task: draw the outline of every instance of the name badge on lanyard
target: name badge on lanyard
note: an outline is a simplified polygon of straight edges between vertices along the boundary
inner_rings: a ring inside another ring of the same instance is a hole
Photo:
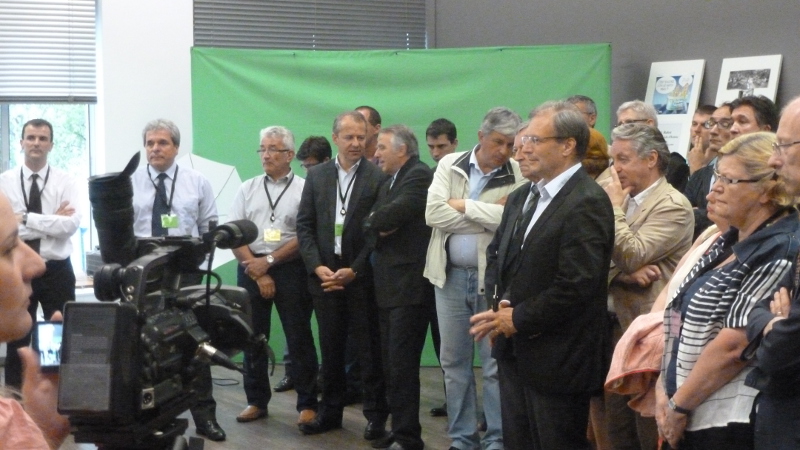
[[[161,223],[163,228],[167,229],[174,228],[178,228],[179,225],[178,216],[174,214],[171,213],[167,214],[161,214]]]
[[[264,230],[264,236],[263,238],[265,242],[279,242],[281,238],[281,234],[280,229],[274,228],[268,228]]]

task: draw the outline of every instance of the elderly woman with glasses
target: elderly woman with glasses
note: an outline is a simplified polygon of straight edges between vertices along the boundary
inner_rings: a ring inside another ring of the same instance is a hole
[[[656,417],[666,448],[697,449],[717,448],[734,449],[753,449],[753,431],[750,419],[756,391],[743,383],[753,364],[739,358],[747,344],[745,329],[749,312],[757,302],[770,298],[780,286],[791,286],[792,268],[800,244],[796,236],[800,221],[797,213],[791,206],[793,199],[768,164],[774,140],[774,134],[762,132],[741,136],[720,149],[712,191],[715,213],[730,223],[730,229],[719,237],[692,268],[666,306],[664,319],[665,347],[657,393]]]

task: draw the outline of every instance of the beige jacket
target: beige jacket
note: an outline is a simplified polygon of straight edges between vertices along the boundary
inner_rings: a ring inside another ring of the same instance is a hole
[[[447,259],[447,240],[451,234],[480,234],[478,239],[479,275],[479,294],[484,294],[484,275],[486,264],[486,249],[491,241],[494,233],[501,221],[504,206],[496,203],[526,182],[520,173],[518,163],[512,160],[501,167],[480,195],[477,201],[469,200],[469,161],[474,148],[471,152],[455,153],[447,155],[439,161],[432,184],[429,189],[425,216],[427,225],[433,228],[427,252],[427,258],[424,274],[436,287],[443,287],[446,279]],[[448,199],[466,199],[466,212],[462,214],[448,205]]]

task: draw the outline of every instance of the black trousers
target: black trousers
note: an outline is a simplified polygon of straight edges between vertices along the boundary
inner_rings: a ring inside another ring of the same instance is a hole
[[[43,310],[45,320],[49,320],[53,313],[57,311],[62,311],[66,301],[75,301],[75,286],[76,280],[70,258],[63,260],[46,262],[46,270],[43,276],[32,280],[32,293],[28,310],[33,322],[36,323],[36,314],[40,303]],[[22,381],[22,372],[21,361],[17,353],[17,349],[30,345],[32,335],[30,331],[25,337],[19,340],[7,343],[7,352],[5,368],[5,382],[7,386],[19,389]]]
[[[300,259],[270,268],[269,274],[275,282],[276,292],[272,299],[264,299],[260,294],[257,283],[244,273],[244,268],[239,265],[237,275],[238,285],[246,289],[250,295],[253,329],[256,334],[262,333],[269,339],[271,328],[271,311],[274,302],[286,336],[288,351],[292,358],[292,364],[287,367],[287,373],[294,382],[297,395],[297,410],[317,409],[317,394],[315,385],[317,370],[317,355],[311,329],[311,318],[313,310],[312,300],[307,288],[305,267]],[[272,394],[269,379],[268,361],[266,357],[256,357],[245,351],[245,366],[244,387],[248,404],[266,408]]]
[[[319,413],[325,421],[340,421],[345,402],[346,381],[345,376],[345,350],[348,332],[350,326],[357,345],[364,391],[363,414],[369,421],[385,421],[388,416],[388,408],[385,383],[382,368],[380,337],[378,322],[378,309],[374,299],[374,290],[371,277],[360,277],[346,286],[344,290],[322,293],[319,280],[314,274],[308,277],[318,324],[323,376],[324,380]]]
[[[421,438],[421,426],[419,420],[420,396],[420,360],[425,342],[429,316],[429,306],[423,304],[379,309],[382,351],[385,377],[387,381],[388,397],[392,419],[391,429],[394,434],[395,440],[408,450],[424,448],[424,444]]]
[[[519,376],[515,361],[499,360],[498,364],[503,428],[503,445],[506,450],[543,450],[562,449],[581,450],[590,448],[586,434],[586,427],[588,422],[590,394],[550,394],[538,392],[530,386]]]

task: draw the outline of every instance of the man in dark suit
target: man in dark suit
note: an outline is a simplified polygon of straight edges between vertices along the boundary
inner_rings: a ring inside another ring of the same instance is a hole
[[[425,224],[425,212],[428,188],[433,178],[433,171],[419,159],[418,141],[408,126],[396,125],[381,129],[378,135],[376,156],[382,171],[391,177],[381,188],[377,201],[364,226],[374,246],[371,258],[373,263],[376,298],[379,310],[383,362],[389,387],[388,396],[392,418],[391,435],[381,443],[376,442],[373,446],[384,446],[394,450],[420,450],[424,448],[419,420],[420,385],[419,376],[420,360],[426,337],[430,306],[435,303],[433,286],[423,275],[428,242],[432,230]]]
[[[496,309],[473,316],[471,333],[479,340],[489,334],[494,341],[493,355],[498,359],[503,427],[503,441],[506,449],[589,449],[586,433],[590,397],[602,388],[606,364],[604,348],[607,343],[607,277],[614,240],[614,219],[612,206],[606,194],[582,169],[580,163],[588,145],[589,130],[580,113],[568,102],[548,102],[535,109],[523,137],[522,155],[517,156],[522,173],[529,179],[541,178],[536,184],[528,183],[509,196],[500,226],[487,250],[487,291],[494,292]]]
[[[324,382],[321,403],[317,416],[312,422],[299,425],[304,434],[315,434],[341,427],[343,409],[345,402],[345,345],[349,325],[353,328],[358,345],[365,393],[363,412],[368,421],[364,437],[371,440],[383,437],[388,413],[380,354],[380,342],[371,266],[367,260],[369,249],[366,245],[362,225],[375,202],[380,185],[386,178],[379,168],[364,158],[364,148],[366,137],[366,120],[358,111],[341,113],[334,121],[332,139],[338,150],[337,158],[314,167],[309,171],[302,195],[297,218],[297,232],[301,255],[309,275],[309,289],[312,295],[318,323]]]

